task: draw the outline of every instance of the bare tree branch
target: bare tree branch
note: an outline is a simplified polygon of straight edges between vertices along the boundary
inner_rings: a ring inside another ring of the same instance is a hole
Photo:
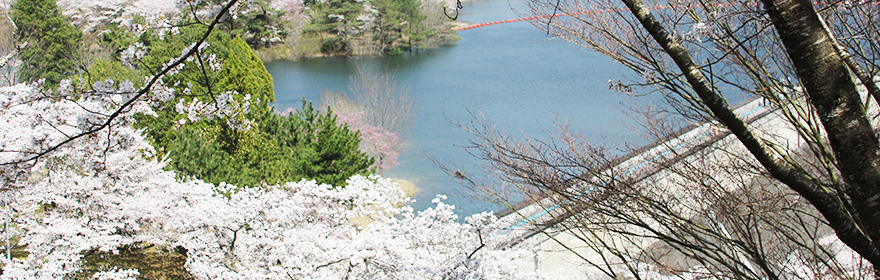
[[[210,24],[205,32],[183,55],[164,67],[157,73],[143,86],[141,90],[137,91],[132,98],[123,103],[111,114],[107,118],[107,120],[98,126],[82,132],[66,139],[41,151],[30,157],[13,161],[0,163],[0,165],[11,165],[34,161],[81,137],[93,134],[109,127],[115,119],[123,113],[130,109],[131,106],[150,91],[153,85],[157,83],[163,76],[176,67],[184,62],[198,51],[198,47],[201,46],[222,18],[238,0],[231,0],[224,5]]]

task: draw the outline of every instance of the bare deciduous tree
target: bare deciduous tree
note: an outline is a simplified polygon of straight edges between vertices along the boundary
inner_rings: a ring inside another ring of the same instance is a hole
[[[408,86],[397,82],[393,71],[371,72],[358,68],[355,74],[351,76],[349,85],[352,95],[347,95],[331,91],[323,92],[321,96],[321,108],[329,107],[335,112],[350,116],[357,114],[357,118],[368,126],[380,129],[383,135],[389,133],[394,137],[379,137],[373,140],[384,142],[378,145],[382,147],[369,154],[377,158],[377,163],[380,168],[391,166],[382,163],[389,161],[390,165],[396,165],[396,158],[383,159],[384,155],[391,153],[395,155],[400,146],[405,142],[408,130],[417,115],[417,105],[410,95]],[[362,134],[367,134],[367,131],[361,131]]]
[[[745,150],[735,137],[714,124],[687,128],[686,133],[621,157],[615,156],[612,149],[595,143],[561,124],[551,140],[517,140],[494,129],[492,124],[478,117],[471,125],[459,125],[472,133],[471,152],[486,162],[499,183],[485,182],[462,176],[457,177],[495,201],[515,210],[514,216],[532,220],[534,231],[542,232],[593,267],[579,272],[594,275],[598,273],[612,278],[649,277],[658,273],[674,278],[787,279],[793,278],[822,279],[859,279],[871,273],[870,264],[837,241],[824,219],[800,196],[772,178]],[[782,122],[778,110],[764,114],[777,114],[773,123],[761,119],[752,124],[762,137],[783,139],[792,136],[776,131]],[[676,134],[665,126],[652,122],[650,134],[656,137]],[[520,208],[514,202],[521,199],[533,202],[535,207]],[[810,152],[799,150],[791,153],[808,157]],[[806,166],[815,159],[801,158]],[[510,194],[521,194],[513,199]]]
[[[534,14],[549,15],[535,26],[605,55],[639,73],[645,80],[623,83],[621,88],[654,91],[662,95],[678,115],[712,126],[732,136],[711,142],[712,155],[676,154],[656,168],[669,176],[659,179],[613,169],[622,159],[609,156],[603,148],[581,141],[563,128],[554,142],[517,142],[482,125],[469,127],[475,136],[474,153],[490,162],[510,185],[517,186],[541,197],[556,200],[565,214],[555,219],[600,252],[616,256],[618,261],[637,260],[663,268],[665,259],[652,257],[659,251],[676,252],[689,264],[709,269],[704,272],[716,278],[792,278],[801,275],[789,259],[793,253],[802,254],[801,267],[819,268],[812,276],[858,277],[834,259],[838,255],[819,242],[823,230],[832,230],[841,241],[874,267],[880,267],[880,146],[876,131],[876,103],[866,96],[877,96],[876,72],[878,6],[870,2],[843,2],[814,4],[804,0],[729,1],[551,0],[531,0],[526,3]],[[767,127],[748,122],[731,108],[727,100],[741,96],[763,98],[782,124]],[[657,122],[647,123],[657,140],[667,139],[670,132]],[[606,274],[615,275],[608,259],[602,259]],[[865,86],[867,94],[859,96],[856,80]],[[639,276],[641,268],[628,266],[628,270]],[[616,237],[598,237],[595,232],[610,233]],[[666,249],[656,250],[657,240]]]

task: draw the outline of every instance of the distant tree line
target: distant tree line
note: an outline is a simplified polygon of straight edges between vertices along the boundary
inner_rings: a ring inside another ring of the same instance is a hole
[[[405,51],[414,51],[431,48],[457,40],[457,38],[449,27],[450,23],[442,14],[442,3],[431,0],[374,0],[366,1],[344,0],[304,0],[302,5],[291,1],[278,10],[274,8],[265,1],[255,1],[244,15],[227,19],[221,28],[232,34],[241,34],[253,48],[286,47],[293,49],[306,49],[304,56],[314,54],[309,52],[318,52],[325,55],[361,55],[398,54]]]
[[[368,2],[363,2],[352,0],[306,0],[305,4],[310,10],[311,22],[305,27],[305,33],[320,37],[320,52],[326,54],[342,54],[355,52],[359,40],[361,46],[371,49],[376,52],[395,54],[405,51],[412,51],[428,47],[427,39],[437,34],[442,26],[432,26],[428,24],[422,1],[418,0],[372,0]]]
[[[301,5],[291,1],[278,10],[266,0],[256,0],[247,9],[234,17],[226,16],[219,28],[229,35],[239,36],[255,49],[281,47],[289,36],[308,38],[305,40],[297,40],[296,44],[313,44],[314,48],[304,47],[326,55],[359,55],[398,54],[405,51],[413,51],[430,48],[453,41],[457,39],[449,27],[449,21],[442,17],[442,3],[426,0],[371,0],[367,1],[345,0],[304,0]],[[201,3],[205,7],[220,4],[221,0],[208,0]],[[303,48],[303,46],[289,46],[295,48]]]
[[[275,48],[300,49],[298,57],[305,57],[320,53],[326,55],[364,55],[393,54],[431,48],[458,40],[442,12],[443,3],[433,0],[374,0],[366,1],[344,0],[305,0],[302,5],[289,1],[284,5],[271,5],[269,0],[255,0],[233,16],[225,15],[217,28],[229,37],[239,37],[252,48],[258,50]],[[134,38],[143,34],[122,39],[117,31],[114,40],[107,40],[107,35],[102,33],[117,27],[118,22],[109,21],[86,34],[70,23],[53,0],[21,0],[13,5],[12,16],[16,29],[14,37],[18,44],[28,42],[18,58],[24,62],[16,74],[21,81],[33,82],[43,79],[49,84],[56,84],[61,80],[87,68],[94,62],[93,56],[102,56],[84,45],[94,45],[96,36],[100,41],[102,51],[116,47],[116,60],[121,49],[139,40]],[[218,0],[198,1],[196,10],[205,10],[222,2]],[[175,20],[183,21],[197,18],[191,10],[182,10]],[[135,19],[140,24],[147,24],[146,19]]]

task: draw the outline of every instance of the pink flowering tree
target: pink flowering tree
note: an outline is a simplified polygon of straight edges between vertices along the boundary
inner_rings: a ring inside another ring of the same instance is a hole
[[[407,132],[417,113],[417,107],[414,100],[410,97],[408,87],[400,84],[395,80],[393,71],[373,72],[367,72],[358,68],[356,73],[350,77],[350,85],[351,93],[347,95],[342,93],[328,91],[321,94],[321,107],[328,107],[336,114],[338,122],[346,124],[354,130],[360,131],[362,140],[361,145],[361,150],[377,159],[377,170],[380,172],[397,165],[397,159],[398,151],[404,144]]]
[[[360,150],[368,154],[376,159],[375,166],[379,172],[389,169],[398,164],[397,159],[399,153],[395,150],[398,145],[399,138],[397,134],[390,132],[384,128],[371,125],[365,121],[363,112],[356,112],[334,111],[338,123],[346,125],[353,130],[359,131],[361,135]]]

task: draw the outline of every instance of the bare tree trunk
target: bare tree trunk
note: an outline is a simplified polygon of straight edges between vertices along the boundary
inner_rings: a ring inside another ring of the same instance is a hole
[[[864,112],[855,84],[850,76],[844,59],[836,53],[833,39],[829,37],[811,2],[802,0],[762,0],[786,49],[811,103],[814,105],[826,131],[837,160],[837,164],[846,184],[845,191],[852,201],[856,225],[860,225],[871,241],[874,253],[880,246],[880,147],[876,136]],[[876,273],[880,268],[880,259],[874,256],[864,256],[874,265]]]
[[[880,268],[880,252],[876,243],[870,238],[877,235],[876,227],[880,226],[877,216],[878,189],[876,184],[880,182],[880,153],[877,139],[863,114],[861,118],[857,115],[863,112],[853,82],[849,77],[846,67],[831,45],[831,40],[824,31],[810,3],[805,1],[771,9],[771,14],[778,30],[789,33],[782,36],[800,77],[804,81],[812,101],[818,109],[838,159],[847,159],[838,164],[846,179],[850,196],[854,201],[855,213],[849,210],[848,203],[842,200],[827,186],[823,185],[800,169],[777,157],[760,139],[756,138],[743,120],[736,116],[731,108],[706,78],[688,53],[651,13],[649,9],[639,0],[622,0],[652,37],[675,62],[691,86],[714,116],[730,130],[772,175],[808,200],[827,220],[842,241],[874,265]],[[865,224],[873,225],[866,230]],[[812,22],[807,18],[812,13]],[[773,3],[764,3],[769,7]],[[824,46],[818,49],[815,45]]]

